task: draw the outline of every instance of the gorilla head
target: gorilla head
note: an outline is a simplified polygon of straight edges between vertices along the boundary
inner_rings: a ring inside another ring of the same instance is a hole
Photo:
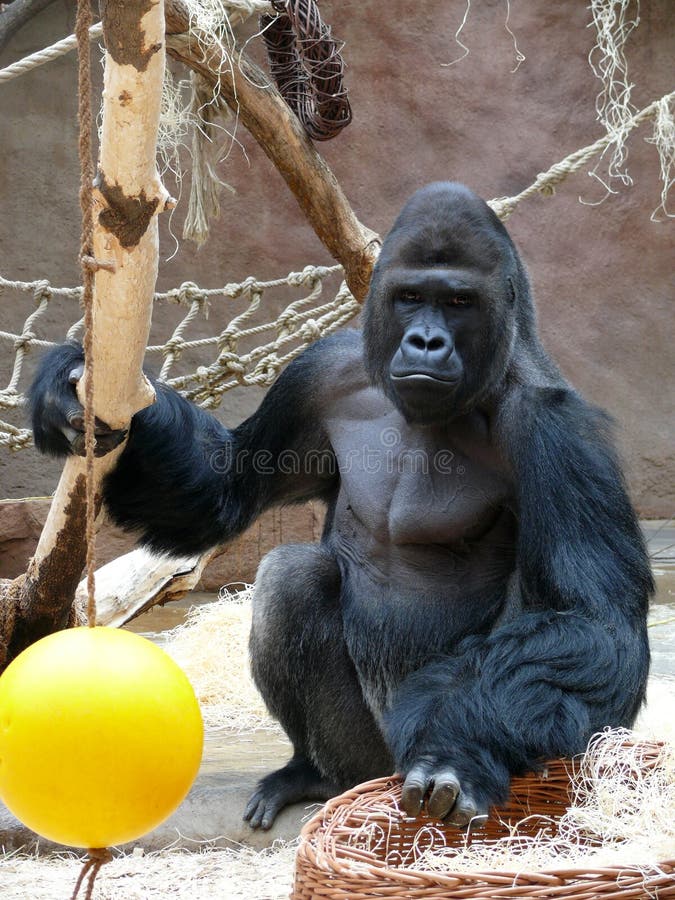
[[[409,421],[425,425],[455,418],[488,399],[504,376],[517,335],[534,337],[534,318],[527,277],[508,233],[487,204],[464,186],[453,183],[434,183],[416,192],[406,204],[384,242],[373,276],[364,312],[365,363],[372,381],[382,389]]]

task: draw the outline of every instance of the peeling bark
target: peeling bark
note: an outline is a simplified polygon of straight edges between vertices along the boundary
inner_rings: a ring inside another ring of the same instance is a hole
[[[139,195],[126,196],[118,184],[109,185],[106,181],[104,173],[99,170],[94,184],[102,195],[105,206],[99,214],[98,221],[102,228],[114,235],[123,248],[128,249],[135,247],[146,232],[159,203],[159,197],[149,199],[143,190]],[[120,95],[120,106],[127,106],[132,99],[127,91]]]
[[[141,19],[155,6],[155,0],[126,0],[120,4],[119,0],[101,0],[100,11],[103,25],[106,50],[118,65],[132,65],[139,72],[145,71],[153,55],[161,49],[162,41],[146,46],[145,42],[146,34],[141,25]]]

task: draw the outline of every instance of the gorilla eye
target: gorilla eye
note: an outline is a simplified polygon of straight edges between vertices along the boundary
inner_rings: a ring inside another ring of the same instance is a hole
[[[411,304],[415,304],[420,303],[422,299],[420,294],[413,290],[402,290],[397,296],[398,300],[404,303]]]
[[[459,294],[460,295],[455,295],[449,298],[448,302],[450,306],[457,307],[468,307],[473,305],[473,300],[472,296]]]

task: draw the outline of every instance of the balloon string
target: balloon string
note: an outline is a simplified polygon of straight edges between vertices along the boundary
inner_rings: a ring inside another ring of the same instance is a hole
[[[80,257],[83,281],[82,303],[84,308],[85,401],[84,406],[86,476],[86,547],[87,619],[89,627],[94,627],[96,622],[95,579],[95,543],[96,489],[94,472],[95,424],[94,409],[93,306],[94,275],[98,265],[93,256],[93,188],[92,125],[89,36],[92,18],[90,3],[86,0],[78,0],[76,24],[76,32],[78,47],[78,93],[79,157],[81,172],[80,191],[79,195],[82,218]]]
[[[91,900],[95,881],[98,874],[102,866],[112,860],[112,854],[108,848],[92,848],[88,850],[88,856],[84,863],[78,878],[72,895],[71,900],[77,900],[78,894],[85,879],[88,874],[89,878],[84,896],[84,900]]]

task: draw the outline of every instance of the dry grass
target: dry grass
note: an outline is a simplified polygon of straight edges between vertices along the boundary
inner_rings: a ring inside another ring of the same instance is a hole
[[[216,849],[202,849],[194,852],[166,850],[146,855],[120,855],[101,869],[95,883],[94,900],[209,900],[281,900],[288,897],[291,890],[295,844],[282,844],[259,852],[244,847],[236,850]],[[81,861],[75,856],[29,856],[18,854],[0,856],[0,895],[3,900],[69,900],[81,866]]]

